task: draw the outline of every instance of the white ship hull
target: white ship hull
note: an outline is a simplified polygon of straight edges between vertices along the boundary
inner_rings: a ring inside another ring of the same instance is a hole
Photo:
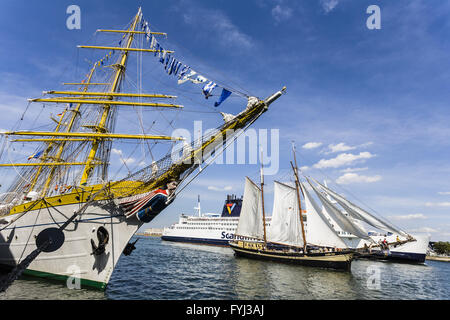
[[[210,245],[225,246],[229,246],[229,241],[233,240],[233,239],[239,218],[219,218],[197,217],[191,217],[181,216],[179,222],[168,228],[164,228],[162,236],[162,240],[178,242],[192,243]]]
[[[83,215],[78,217],[64,229],[64,241],[61,247],[53,252],[41,252],[31,263],[25,272],[25,274],[61,280],[69,278],[75,284],[78,278],[82,286],[89,286],[104,289],[110,280],[113,271],[125,247],[130,239],[142,224],[138,219],[134,217],[127,220],[110,201],[109,206],[103,208],[99,206],[90,206]],[[0,265],[11,269],[37,248],[35,241],[38,234],[42,231],[49,228],[58,228],[80,208],[80,204],[70,204],[47,209],[33,210],[20,217],[17,221],[8,226],[0,232]],[[109,240],[105,247],[105,252],[99,255],[92,254],[93,250],[91,243],[91,239],[98,245],[97,231],[99,227],[105,228],[109,235]],[[19,215],[18,214],[3,217],[5,221],[10,221]]]

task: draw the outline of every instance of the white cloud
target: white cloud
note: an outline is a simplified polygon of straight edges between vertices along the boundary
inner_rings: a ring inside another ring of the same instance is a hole
[[[329,151],[323,152],[327,154],[331,153],[342,152],[343,152],[356,149],[359,148],[364,148],[369,146],[373,144],[373,142],[369,142],[365,143],[355,146],[349,146],[347,145],[343,142],[336,144],[332,144],[328,145]]]
[[[122,150],[113,148],[111,150],[112,155],[113,154],[115,154],[121,156],[123,155]]]
[[[439,195],[450,195],[450,192],[438,192]]]
[[[208,190],[217,191],[231,191],[233,189],[232,186],[226,186],[222,188],[221,188],[214,186],[208,186],[207,188]]]
[[[278,4],[272,9],[271,13],[274,19],[278,22],[289,19],[292,15],[292,9],[288,7],[283,7],[283,8]]]
[[[347,168],[340,171],[344,173],[353,172],[359,172],[368,170],[368,167],[364,167],[362,168]]]
[[[331,11],[338,5],[339,1],[340,0],[321,0],[321,3],[322,7],[325,11],[327,13]]]
[[[218,10],[201,8],[202,7],[193,7],[191,6],[189,10],[183,14],[184,22],[197,28],[200,34],[206,35],[211,39],[216,38],[218,44],[229,49],[230,46],[242,48],[250,48],[254,46],[254,43],[251,37],[240,31],[239,27],[234,24],[227,15]],[[209,26],[205,30],[205,26]]]
[[[420,219],[424,219],[428,218],[424,215],[420,213],[416,214],[412,214],[396,216],[390,216],[391,219],[396,220],[403,220]]]
[[[363,148],[369,146],[373,144],[373,142],[366,142],[368,143],[364,143],[358,146],[359,148]]]
[[[321,159],[318,163],[314,164],[315,169],[316,168],[328,168],[330,167],[335,168],[343,166],[352,164],[354,162],[359,160],[363,160],[371,158],[375,156],[369,152],[360,152],[358,155],[345,153],[341,154],[334,158],[326,160],[327,159]]]
[[[323,144],[320,142],[309,142],[305,144],[302,147],[302,148],[307,149],[313,149],[321,146]]]
[[[413,229],[409,230],[412,232],[427,233],[435,233],[439,232],[438,230],[428,227],[421,227],[423,228]]]
[[[372,176],[367,176],[359,175],[355,173],[346,173],[338,178],[335,183],[341,184],[362,183],[369,183],[376,182],[382,179],[380,175]]]
[[[123,151],[119,149],[112,148],[111,151],[111,153],[119,156],[120,157],[122,164],[124,161],[124,163],[128,165],[133,163],[137,160],[131,157],[127,158],[123,158]]]
[[[355,147],[349,146],[344,143],[340,143],[335,145],[331,144],[328,146],[330,150],[329,153],[342,152],[352,150],[357,148]]]
[[[440,207],[450,207],[450,202],[428,202],[424,204],[426,205],[424,206],[431,207],[435,206]]]
[[[126,163],[128,165],[134,163],[136,160],[135,159],[130,157],[131,158],[122,159],[122,161]]]

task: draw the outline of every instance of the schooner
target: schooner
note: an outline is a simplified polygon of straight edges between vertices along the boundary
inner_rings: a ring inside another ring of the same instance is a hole
[[[269,105],[282,95],[285,88],[264,99],[249,97],[246,108],[236,115],[223,114],[223,123],[216,128],[181,149],[181,156],[177,158],[170,152],[141,169],[130,173],[125,178],[113,180],[108,177],[109,161],[113,145],[118,141],[182,141],[181,137],[163,135],[135,134],[123,134],[114,131],[119,108],[156,108],[161,114],[165,110],[182,109],[183,105],[172,103],[176,96],[164,93],[142,93],[122,92],[128,61],[133,55],[150,54],[167,59],[173,51],[165,50],[155,42],[156,37],[165,33],[151,31],[140,9],[125,30],[97,30],[98,32],[123,35],[118,46],[78,46],[103,52],[108,51],[108,62],[115,58],[115,62],[102,69],[105,59],[94,62],[86,78],[78,82],[65,84],[77,89],[60,91],[54,90],[45,91],[42,98],[30,99],[30,103],[63,104],[68,106],[57,118],[52,118],[56,123],[53,131],[10,131],[2,133],[3,139],[26,144],[38,144],[42,147],[26,162],[4,163],[0,166],[17,168],[17,176],[8,189],[0,198],[0,265],[11,271],[9,283],[23,272],[30,275],[61,280],[77,277],[83,286],[105,289],[122,253],[130,254],[134,246],[129,240],[143,224],[150,221],[172,202],[177,189],[204,163],[213,157],[215,148],[224,147],[268,110]],[[152,39],[150,49],[137,47],[147,42],[137,40]],[[107,70],[106,76],[100,82],[99,71]],[[173,58],[169,73],[176,72],[174,64]],[[1,292],[8,284],[0,285]]]
[[[387,260],[412,263],[424,263],[426,258],[430,237],[427,235],[411,234],[388,221],[384,218],[373,214],[353,203],[340,194],[323,184],[312,178],[305,177],[308,184],[316,195],[322,205],[321,210],[336,230],[337,229],[341,230],[339,235],[344,242],[351,248],[355,250],[356,258],[365,258]],[[383,233],[367,231],[367,228],[373,228]]]
[[[241,213],[234,239],[230,244],[236,255],[254,259],[278,261],[308,266],[328,268],[350,271],[354,254],[336,233],[322,212],[313,201],[308,192],[299,179],[296,159],[295,166],[291,163],[294,174],[295,187],[274,180],[274,193],[273,208],[270,226],[266,229],[266,222],[263,195],[264,178],[261,166],[261,182],[259,186],[247,177],[245,181],[244,194]],[[304,222],[306,216],[308,227],[306,230]],[[300,193],[305,198],[303,206]]]

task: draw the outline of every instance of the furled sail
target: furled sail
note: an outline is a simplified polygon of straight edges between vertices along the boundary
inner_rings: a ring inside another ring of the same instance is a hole
[[[262,209],[262,204],[261,189],[252,181],[247,177],[246,177],[242,207],[240,216],[236,232],[236,235],[260,239],[263,239],[264,228],[263,224]]]
[[[387,222],[383,221],[362,209],[357,206],[338,194],[327,187],[324,186],[315,180],[313,179],[319,186],[336,201],[349,213],[349,215],[358,220],[365,222],[370,225],[381,230],[387,231],[405,236],[408,236],[404,231],[400,230],[391,224]]]
[[[126,30],[97,30],[100,34],[104,32],[122,34],[118,46],[111,47],[82,45],[78,48],[111,51],[93,64],[89,73],[79,82],[63,83],[77,88],[70,90],[50,90],[43,92],[47,97],[29,99],[29,103],[48,103],[67,106],[56,118],[49,114],[56,125],[52,131],[39,131],[17,130],[0,132],[3,146],[8,142],[39,142],[38,146],[28,158],[29,162],[10,160],[0,163],[0,167],[22,167],[6,193],[0,195],[0,214],[8,214],[14,205],[47,197],[72,193],[92,186],[91,194],[105,188],[103,195],[97,198],[123,198],[146,193],[164,187],[172,178],[182,182],[202,164],[213,157],[212,152],[222,150],[263,113],[267,110],[269,105],[278,98],[285,89],[263,100],[238,92],[240,96],[248,98],[247,107],[236,115],[226,114],[224,123],[190,143],[189,139],[167,135],[154,135],[149,133],[175,130],[173,123],[179,118],[177,113],[172,113],[168,116],[161,110],[176,110],[181,113],[184,108],[181,104],[167,103],[158,99],[187,99],[190,103],[197,104],[190,95],[183,97],[161,93],[142,93],[142,84],[146,82],[144,74],[153,73],[154,65],[162,63],[168,74],[181,80],[188,74],[197,75],[189,79],[192,83],[201,84],[198,97],[209,97],[218,84],[198,74],[175,58],[172,50],[163,49],[156,37],[167,34],[152,31],[140,12],[133,19]],[[119,108],[124,108],[124,114],[130,114],[132,108],[137,113],[136,126],[130,125],[129,118],[118,116]],[[143,108],[157,108],[159,115],[150,117],[152,121],[146,124],[143,118]],[[129,81],[131,75],[126,72],[129,63],[137,65],[137,80]],[[119,133],[114,131],[118,124],[124,129],[140,129],[140,134]],[[165,82],[149,83],[153,90],[171,90]],[[114,175],[112,168],[117,167],[112,158],[113,154],[119,155],[123,164]],[[132,143],[141,146],[142,161],[137,161],[140,157],[128,145]],[[177,141],[184,141],[181,157],[178,146],[172,144]],[[219,103],[231,94],[228,87]],[[143,53],[149,53],[157,59],[143,57]],[[131,169],[126,165],[127,161],[136,163]],[[130,143],[119,145],[124,139],[134,141]],[[15,136],[27,138],[7,140]],[[145,44],[144,37],[147,41],[146,48],[140,48]],[[137,60],[133,53],[139,53]]]
[[[328,220],[323,214],[321,209],[318,205],[310,195],[306,188],[300,183],[301,188],[305,199],[306,212],[307,218],[307,235],[306,233],[307,242],[310,244],[321,246],[341,248],[347,248],[347,246],[339,236],[338,236]]]
[[[363,239],[371,240],[367,233],[354,223],[347,217],[332,203],[322,194],[320,192],[307,178],[308,182],[313,189],[324,206],[326,210],[332,219],[339,225],[341,229]]]
[[[285,244],[293,246],[303,246],[303,241],[299,211],[298,201],[297,200],[296,189],[292,187],[276,181],[274,183],[274,200],[272,216],[270,225],[267,231],[267,241],[277,243]]]

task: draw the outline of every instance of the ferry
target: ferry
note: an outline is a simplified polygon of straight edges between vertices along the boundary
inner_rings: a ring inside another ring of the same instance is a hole
[[[178,222],[164,229],[162,234],[161,239],[167,241],[190,243],[219,246],[229,246],[229,241],[233,240],[235,231],[237,227],[242,205],[242,197],[239,198],[235,195],[227,195],[221,214],[217,213],[201,213],[200,196],[198,198],[198,205],[193,209],[197,209],[197,215],[189,216],[181,213]],[[271,221],[269,216],[266,220],[266,226]]]

